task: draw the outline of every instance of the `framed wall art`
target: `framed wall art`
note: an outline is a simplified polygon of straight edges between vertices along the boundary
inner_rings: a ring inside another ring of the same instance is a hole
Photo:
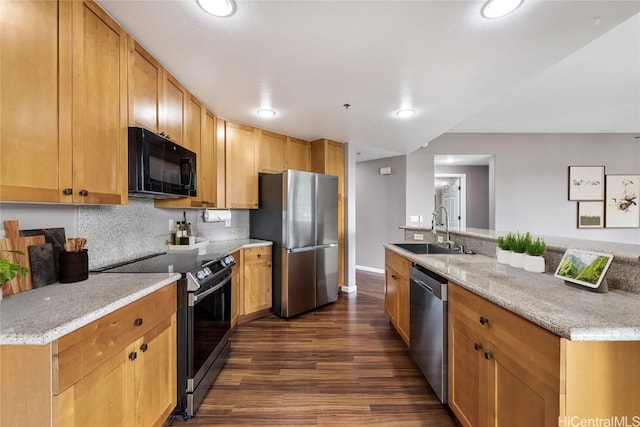
[[[604,206],[605,205],[604,201],[580,201],[577,208],[578,212],[577,228],[604,228],[604,215],[605,211]]]
[[[571,201],[600,201],[604,200],[604,190],[605,166],[569,166],[568,181],[568,199]]]
[[[640,227],[640,211],[638,197],[640,190],[640,175],[621,175],[615,174],[606,176],[605,224],[606,228],[636,228]]]

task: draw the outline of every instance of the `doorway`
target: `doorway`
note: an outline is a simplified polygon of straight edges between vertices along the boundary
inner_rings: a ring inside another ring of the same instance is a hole
[[[466,198],[466,193],[467,189],[466,180],[466,174],[434,174],[435,192],[435,206],[444,206],[448,213],[449,229],[461,231],[466,229]],[[436,214],[436,225],[444,225],[445,217],[440,209]]]

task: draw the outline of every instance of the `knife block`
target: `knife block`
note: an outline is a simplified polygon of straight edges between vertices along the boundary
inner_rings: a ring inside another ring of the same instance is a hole
[[[69,283],[81,281],[88,279],[88,253],[87,248],[79,252],[73,252],[61,251],[59,255],[59,283]]]

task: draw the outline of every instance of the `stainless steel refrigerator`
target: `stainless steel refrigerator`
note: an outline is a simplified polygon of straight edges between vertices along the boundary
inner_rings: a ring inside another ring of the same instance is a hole
[[[276,174],[259,174],[259,208],[250,212],[250,237],[273,241],[273,251],[272,312],[280,317],[288,318],[334,301],[338,295],[337,281],[338,259],[338,179],[334,176],[291,170]]]

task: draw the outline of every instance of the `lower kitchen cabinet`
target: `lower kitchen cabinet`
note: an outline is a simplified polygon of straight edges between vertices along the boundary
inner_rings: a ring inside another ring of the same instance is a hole
[[[385,252],[385,313],[405,343],[409,346],[410,302],[409,271],[411,263],[408,260],[390,250],[386,249]]]
[[[242,310],[243,320],[249,320],[255,316],[259,316],[268,311],[272,305],[272,246],[261,246],[263,247],[245,248],[243,256],[243,284],[242,297],[243,303]]]
[[[232,255],[236,262],[236,263],[232,268],[232,279],[231,290],[232,294],[231,301],[231,328],[235,327],[238,323],[238,319],[241,311],[241,293],[243,285],[242,276],[242,270],[241,251],[235,251]]]
[[[57,426],[156,426],[164,423],[176,405],[176,284],[174,283],[99,319],[47,345],[17,345],[0,347],[2,383],[0,424],[10,426],[52,425]]]

